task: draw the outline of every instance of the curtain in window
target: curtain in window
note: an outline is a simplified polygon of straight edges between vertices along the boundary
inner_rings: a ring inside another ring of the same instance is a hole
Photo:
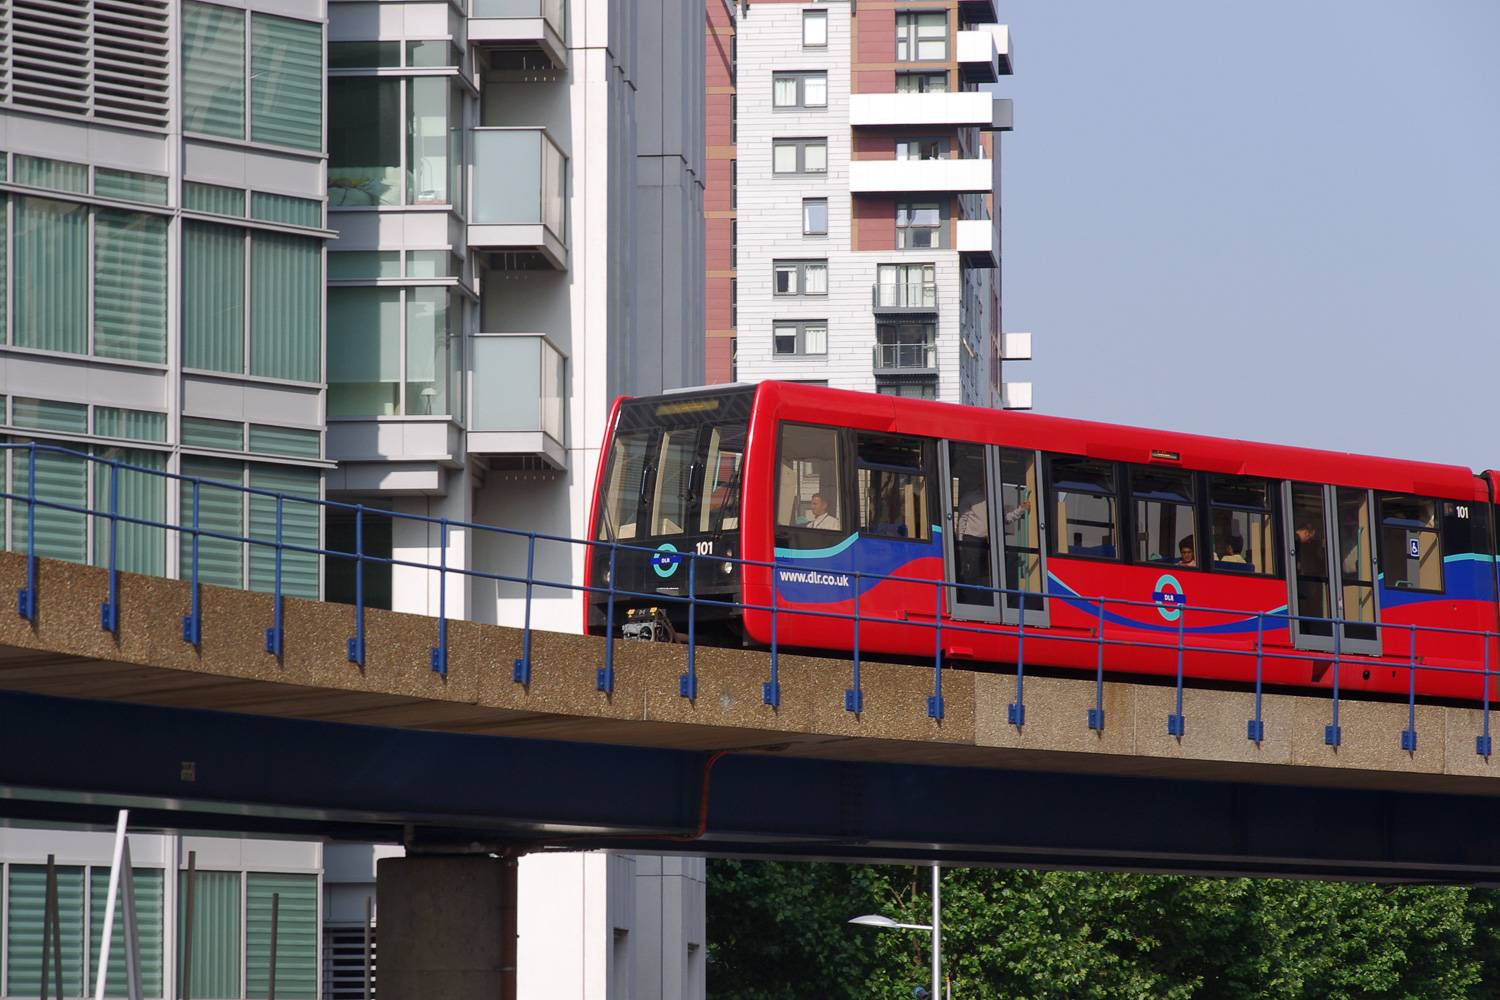
[[[182,334],[183,366],[192,369],[234,372],[242,372],[244,367],[244,250],[243,231],[236,228],[184,220],[182,244]]]
[[[199,548],[199,574],[202,582],[236,588],[243,586],[243,543],[232,539],[244,538],[243,507],[243,492],[205,482],[200,486],[198,522],[200,530],[216,532],[231,538],[201,537]],[[240,463],[185,455],[181,461],[181,475],[241,486],[243,471]],[[180,523],[185,530],[193,525],[193,482],[184,479],[180,485]],[[183,579],[191,578],[193,538],[191,531],[183,530],[180,543],[180,574]]]
[[[10,869],[7,940],[8,954],[6,993],[13,997],[40,996],[42,943],[46,898],[46,865],[12,865]],[[75,866],[57,866],[57,876],[64,997],[83,996],[84,894],[83,868]],[[49,972],[49,988],[55,991],[55,978]]]
[[[110,511],[111,475],[118,475],[118,515],[162,523],[166,521],[167,478],[143,471],[121,468],[116,472],[108,464],[94,463],[93,511],[102,512],[94,517],[94,564],[108,566],[111,520],[101,514]],[[115,527],[117,534],[117,566],[124,571],[160,576],[165,574],[166,529],[121,521]],[[125,465],[161,470],[165,468],[162,453],[135,449],[101,448],[95,450],[96,457],[116,460]]]
[[[324,77],[322,63],[322,28],[319,23],[255,14],[252,18],[251,138],[255,141],[313,150],[322,149],[322,90]]]
[[[328,416],[387,416],[399,413],[401,321],[400,290],[393,288],[329,288],[328,296]]]
[[[322,296],[321,255],[320,240],[256,231],[252,236],[251,325],[250,371],[252,375],[312,382],[320,379],[320,325]]]
[[[199,1000],[227,1000],[240,997],[241,913],[240,897],[241,877],[239,872],[201,871],[195,873],[195,893],[192,939],[192,976],[187,995]],[[186,921],[187,876],[185,872],[179,872],[177,935],[177,978],[181,979],[182,971],[184,926]]]
[[[282,504],[282,539],[284,544],[316,549],[319,543],[320,507],[314,503],[299,502],[291,497],[306,497],[316,500],[320,494],[320,473],[316,470],[270,465],[250,465],[250,486],[287,495]],[[318,598],[319,562],[316,554],[283,549],[282,562],[282,588],[286,595],[314,599]],[[274,543],[276,536],[276,500],[270,496],[250,495],[250,538]],[[250,558],[250,589],[269,593],[274,588],[275,550],[273,545],[252,544]]]
[[[317,919],[317,876],[296,874],[267,874],[251,872],[247,874],[246,997],[263,998],[268,996],[272,896],[280,896],[277,904],[276,997],[292,1000],[315,1000],[319,934]]]
[[[166,319],[167,224],[156,216],[102,209],[95,214],[95,248],[94,353],[100,356],[158,363],[165,362]]]
[[[182,6],[182,61],[183,67],[182,126],[184,131],[239,138],[244,138],[244,99],[245,77],[244,13],[240,10],[189,1]]]
[[[57,453],[39,448],[35,455],[37,504],[35,514],[37,555],[83,563],[86,558],[86,516],[83,512],[44,506],[42,501],[84,508],[87,497],[87,461],[81,456]],[[13,506],[12,538],[17,551],[27,550],[29,535],[28,500],[19,500]],[[30,497],[30,452],[23,448],[13,452],[15,492],[19,497]]]
[[[87,207],[35,198],[20,198],[16,200],[14,282],[15,314],[14,325],[15,343],[21,346],[83,354],[87,349]]]
[[[161,997],[163,992],[164,896],[164,872],[160,869],[133,868],[142,990],[146,997]],[[90,957],[89,996],[97,973],[111,870],[105,866],[96,866],[90,869]],[[127,981],[123,895],[116,899],[115,918],[111,938],[106,994],[111,997],[127,996]]]

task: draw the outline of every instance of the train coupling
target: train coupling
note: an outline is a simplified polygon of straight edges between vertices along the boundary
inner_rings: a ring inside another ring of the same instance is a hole
[[[677,635],[668,617],[662,609],[657,607],[628,610],[625,622],[621,625],[621,634],[623,638],[647,641],[673,643],[677,642]]]

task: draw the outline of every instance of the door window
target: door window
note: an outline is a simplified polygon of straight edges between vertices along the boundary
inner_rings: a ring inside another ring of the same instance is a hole
[[[1374,580],[1372,520],[1368,490],[1339,487],[1336,491],[1340,573],[1343,601],[1344,634],[1346,638],[1369,640],[1376,637],[1376,602]]]
[[[1332,637],[1332,623],[1326,620],[1333,617],[1330,596],[1330,578],[1325,530],[1324,492],[1321,486],[1294,483],[1291,488],[1291,520],[1293,527],[1292,543],[1296,577],[1297,609],[1300,632],[1305,635]]]
[[[1005,588],[1025,593],[1024,603],[1028,613],[1044,608],[1045,578],[1042,560],[1039,495],[1035,454],[1026,450],[1000,449],[1002,520],[1005,562]],[[1019,609],[1023,604],[1022,594],[1006,594],[1008,608]]]
[[[955,582],[968,585],[955,590],[955,603],[993,609],[995,604],[994,557],[990,530],[991,514],[989,480],[984,445],[953,442],[949,444],[949,498],[953,512],[953,573]]]

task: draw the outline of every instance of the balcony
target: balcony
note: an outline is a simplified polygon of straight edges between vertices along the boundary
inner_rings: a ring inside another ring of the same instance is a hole
[[[874,194],[909,192],[986,193],[994,189],[994,161],[989,159],[932,159],[928,160],[854,160],[849,163],[850,192]]]
[[[473,9],[468,25],[468,40],[491,55],[492,64],[514,62],[521,66],[536,68],[532,57],[539,55],[551,68],[562,69],[567,65],[566,30],[564,0],[473,0]]]
[[[1032,334],[1028,332],[1008,332],[1002,334],[1001,359],[1007,361],[1020,361],[1032,359]]]
[[[471,372],[468,447],[469,454],[487,456],[503,465],[506,459],[537,459],[559,470],[566,468],[564,357],[544,334],[475,334],[471,339]]]
[[[1010,75],[1012,71],[1010,59],[1008,25],[982,25],[974,29],[957,31],[956,55],[962,77],[966,83],[995,83],[1000,76]]]
[[[850,95],[849,112],[850,125],[856,127],[877,126],[928,127],[938,126],[957,127],[973,127],[989,131],[1006,131],[1012,128],[1012,108],[1010,99],[997,98],[988,92],[969,91],[942,93],[863,93]]]
[[[567,159],[543,128],[476,128],[472,130],[474,167],[467,243],[481,253],[509,255],[507,262],[512,269],[554,268],[565,271],[567,264],[564,212]]]
[[[1001,405],[1005,409],[1027,410],[1032,409],[1032,382],[1008,382],[1001,385]]]
[[[877,314],[937,314],[937,290],[935,282],[907,282],[903,283],[880,283],[872,286],[872,309]]]
[[[905,344],[897,343],[877,344],[874,348],[874,368],[877,375],[906,375],[935,373],[937,369],[935,345],[929,342]]]
[[[999,231],[993,219],[960,219],[955,222],[955,249],[959,252],[962,262],[973,267],[994,268],[999,266],[1000,257]]]

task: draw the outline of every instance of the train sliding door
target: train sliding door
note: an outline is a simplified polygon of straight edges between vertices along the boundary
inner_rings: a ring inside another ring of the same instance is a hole
[[[1289,606],[1293,642],[1298,649],[1376,654],[1380,653],[1378,593],[1373,532],[1373,496],[1369,490],[1289,482],[1283,486],[1284,526],[1288,556]],[[1343,619],[1341,626],[1332,619]]]
[[[964,620],[1015,623],[1043,626],[1047,624],[1045,557],[1038,488],[1039,456],[1034,452],[950,440],[942,449],[944,496],[946,510],[945,563],[947,578],[956,584],[949,592],[948,606],[951,616]]]

